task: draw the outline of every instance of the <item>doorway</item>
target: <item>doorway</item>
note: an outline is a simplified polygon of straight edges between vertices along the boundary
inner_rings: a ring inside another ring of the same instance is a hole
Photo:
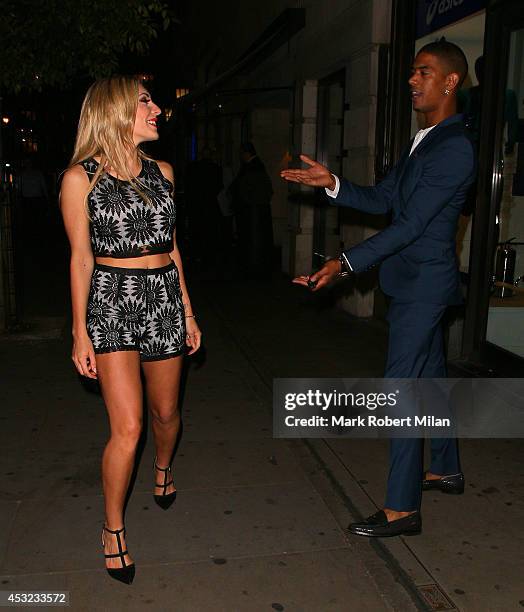
[[[345,71],[342,70],[318,82],[317,147],[316,159],[339,176],[342,176],[344,116],[345,84]],[[339,208],[328,205],[325,195],[317,190],[314,212],[313,241],[313,255],[312,259],[314,268],[320,267],[323,263],[323,256],[332,256],[340,250],[340,225]]]
[[[487,9],[484,79],[490,85],[482,90],[480,116],[480,156],[477,206],[472,231],[472,247],[470,263],[470,286],[464,337],[464,351],[494,370],[508,376],[524,376],[524,293],[523,289],[524,257],[524,18],[521,0],[507,0],[493,4]]]

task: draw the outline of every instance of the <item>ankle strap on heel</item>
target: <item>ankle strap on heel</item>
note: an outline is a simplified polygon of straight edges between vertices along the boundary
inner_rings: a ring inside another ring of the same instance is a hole
[[[121,563],[123,568],[127,567],[124,556],[128,554],[128,550],[123,550],[120,534],[123,532],[125,537],[125,526],[117,530],[112,530],[108,528],[104,525],[103,530],[111,534],[116,535],[118,549],[119,553],[107,554],[104,555],[106,559],[113,558],[120,558]]]
[[[125,526],[117,530],[112,530],[108,528],[104,525],[103,528],[106,531],[112,534],[118,534],[122,532],[124,532],[124,536],[125,534]]]
[[[154,467],[155,469],[164,473],[164,483],[155,483],[155,487],[163,489],[162,494],[164,496],[166,495],[167,487],[174,484],[173,477],[168,482],[168,473],[171,474],[171,466],[164,468],[160,468],[156,463],[156,458],[155,456]]]
[[[154,468],[160,471],[166,472],[167,471],[171,471],[171,467],[169,464],[168,467],[164,468],[159,467],[156,462],[156,458],[155,456],[154,463]]]

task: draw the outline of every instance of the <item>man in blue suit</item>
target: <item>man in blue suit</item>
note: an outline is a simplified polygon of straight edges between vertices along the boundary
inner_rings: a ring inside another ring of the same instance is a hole
[[[467,62],[461,48],[442,39],[424,46],[416,56],[409,81],[413,108],[425,119],[425,128],[419,131],[394,168],[377,187],[362,187],[335,176],[325,167],[305,156],[300,156],[309,168],[297,170],[285,170],[280,174],[286,180],[324,188],[336,205],[352,207],[373,214],[392,213],[389,226],[361,243],[344,251],[339,258],[327,261],[323,268],[309,277],[299,277],[293,281],[318,291],[343,272],[359,273],[380,264],[380,286],[390,298],[388,313],[389,341],[385,378],[441,378],[446,376],[442,331],[442,319],[447,307],[462,301],[455,247],[457,224],[469,188],[475,180],[476,166],[474,147],[465,132],[461,115],[456,114],[456,94],[468,71]],[[431,449],[432,461],[428,472],[422,476],[422,459],[423,441],[419,439],[391,439],[390,470],[384,508],[363,521],[349,525],[351,533],[368,536],[390,536],[419,533],[421,529],[420,503],[423,489],[437,489],[449,493],[463,493],[465,480],[460,469],[456,439],[433,439]]]

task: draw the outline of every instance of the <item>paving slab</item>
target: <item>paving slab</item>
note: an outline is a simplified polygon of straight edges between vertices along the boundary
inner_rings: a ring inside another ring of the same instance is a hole
[[[263,437],[268,438],[272,437],[272,426],[267,414],[267,410],[261,407],[248,410],[240,403],[230,404],[226,411],[221,403],[203,400],[202,409],[206,403],[205,412],[198,409],[183,413],[183,431],[184,439],[191,440],[218,440],[231,439],[240,440]]]
[[[25,452],[11,451],[2,462],[2,478],[0,478],[0,499],[21,501],[51,499],[58,497],[69,497],[73,495],[97,494],[101,493],[100,474],[100,462],[102,450],[101,445],[93,448],[75,452],[58,448],[42,451],[35,448],[28,448]]]
[[[150,493],[138,493],[132,496],[127,509],[126,525],[128,532],[127,542],[135,558],[142,563],[160,563],[185,560],[193,561],[221,557],[299,552],[307,550],[320,550],[344,545],[344,537],[333,518],[319,497],[308,484],[288,483],[284,486],[275,485],[223,488],[181,492],[170,511],[164,512],[156,506]],[[10,538],[2,573],[33,573],[97,568],[100,563],[99,552],[94,544],[101,528],[102,496],[72,496],[45,500],[46,504],[36,504],[29,501],[21,503],[11,529]],[[71,549],[76,551],[71,557]]]
[[[495,607],[501,601],[511,609],[511,601],[517,607],[524,598],[524,589],[520,577],[524,562],[524,538],[518,530],[500,529],[501,525],[517,525],[524,513],[524,463],[514,449],[522,441],[508,440],[462,440],[461,445],[462,465],[467,477],[466,492],[464,496],[447,496],[437,492],[426,492],[423,496],[422,512],[424,523],[424,531],[422,537],[406,539],[408,548],[416,558],[420,559],[435,579],[454,599],[459,606],[472,610],[482,605]],[[387,464],[387,444],[375,440],[371,446],[360,440],[330,440],[325,443],[344,464],[369,497],[379,505],[383,498],[386,479],[384,468]],[[404,561],[416,583],[422,584],[427,579],[427,574],[420,571],[417,565]],[[369,448],[377,461],[369,462]],[[394,546],[387,541],[385,546]]]
[[[280,484],[305,479],[304,474],[294,461],[293,456],[282,441],[265,438],[261,439],[215,441],[203,440],[182,440],[172,467],[178,491],[221,486],[246,486],[256,484]],[[101,494],[100,469],[102,445],[97,445],[77,453],[57,449],[45,451],[30,448],[24,453],[7,453],[1,462],[2,470],[0,481],[0,499],[17,501],[63,497],[69,497],[74,494],[85,496]],[[154,475],[152,468],[154,453],[151,433],[139,461],[137,475],[134,484],[133,492],[149,492],[152,488]],[[202,466],[212,466],[212,469],[202,469]]]
[[[201,297],[203,289],[210,296],[210,287],[202,285],[193,298],[205,330],[205,349],[186,371],[182,399],[183,433],[173,467],[179,494],[175,505],[165,513],[154,504],[151,493],[153,445],[150,431],[146,436],[126,514],[129,547],[137,564],[137,578],[131,588],[112,581],[104,570],[100,537],[103,509],[100,481],[100,456],[108,434],[107,419],[100,396],[85,392],[69,362],[70,340],[47,337],[37,341],[0,343],[0,356],[5,364],[6,382],[0,398],[8,407],[0,476],[0,518],[6,527],[0,539],[0,584],[7,589],[70,589],[74,610],[136,609],[175,610],[409,610],[415,609],[414,598],[385,560],[364,542],[354,545],[343,530],[345,515],[328,503],[333,490],[312,480],[312,473],[322,476],[320,468],[305,467],[296,454],[295,443],[272,439],[270,403],[261,388],[266,384],[250,353],[264,355],[264,368],[272,364],[276,346],[282,353],[285,335],[270,334],[248,350],[239,342],[220,313]],[[308,315],[305,306],[297,318],[302,333],[307,331]],[[329,367],[338,367],[337,354],[325,361]],[[289,373],[300,366],[299,358],[290,361]],[[299,356],[307,354],[308,342],[302,342]],[[253,320],[271,321],[258,315]]]
[[[193,440],[184,438],[178,449],[173,466],[173,473],[177,489],[181,491],[214,487],[244,486],[274,484],[283,484],[305,480],[305,475],[296,462],[294,456],[283,441],[270,438],[239,440]],[[152,462],[153,452],[151,444],[146,447],[135,482],[135,490],[150,491],[152,482]],[[202,468],[209,465],[209,469]]]
[[[449,598],[447,605],[466,611],[523,609],[524,603],[524,582],[522,578],[524,539],[520,527],[524,509],[524,440],[461,440],[461,460],[467,483],[465,495],[456,497],[433,493],[424,493],[422,511],[425,529],[419,537],[380,540],[382,549],[398,563],[416,588],[435,585]],[[307,302],[292,289],[281,283],[278,290],[278,306],[283,315],[254,327],[243,313],[251,308],[250,319],[256,318],[256,314],[276,307],[275,296],[252,286],[252,295],[244,299],[238,286],[221,295],[215,306],[224,324],[233,330],[238,343],[253,361],[253,366],[265,380],[270,393],[272,378],[286,376],[309,377],[381,377],[388,332],[384,325],[364,322],[343,313],[320,316],[312,296]],[[324,444],[324,456],[341,495],[351,500],[351,507],[346,507],[347,520],[370,514],[383,505],[388,466],[388,442],[379,440],[332,439],[311,442]],[[281,330],[282,340],[279,352],[272,351],[266,340],[269,325],[274,333]],[[307,330],[308,343],[303,342]]]
[[[71,595],[71,608],[76,611],[110,610],[121,611],[141,611],[149,609],[161,612],[199,612],[203,611],[224,612],[250,612],[284,610],[309,612],[355,610],[363,612],[395,609],[377,593],[373,582],[357,559],[347,554],[346,550],[326,550],[313,553],[305,552],[293,554],[261,556],[249,558],[212,559],[194,563],[167,563],[151,566],[142,564],[131,588],[104,579],[105,570],[81,571],[77,572],[0,577],[3,589],[24,589],[69,590]],[[412,608],[408,599],[401,601],[407,611]]]
[[[0,568],[3,567],[8,550],[9,543],[13,526],[19,507],[19,503],[12,501],[0,501],[0,525],[2,526],[0,530]]]

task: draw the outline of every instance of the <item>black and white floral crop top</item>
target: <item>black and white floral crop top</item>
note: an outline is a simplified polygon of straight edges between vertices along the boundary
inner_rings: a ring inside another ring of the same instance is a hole
[[[175,226],[176,212],[173,196],[173,187],[170,181],[166,179],[155,161],[142,158],[142,169],[137,178],[140,184],[139,188],[149,197],[149,203],[144,200],[129,182],[118,179],[104,172],[87,198],[90,220],[90,231],[93,254],[100,257],[129,258],[139,257],[153,254],[168,253],[173,250],[173,234]],[[91,180],[99,165],[95,159],[91,158],[81,163]]]

